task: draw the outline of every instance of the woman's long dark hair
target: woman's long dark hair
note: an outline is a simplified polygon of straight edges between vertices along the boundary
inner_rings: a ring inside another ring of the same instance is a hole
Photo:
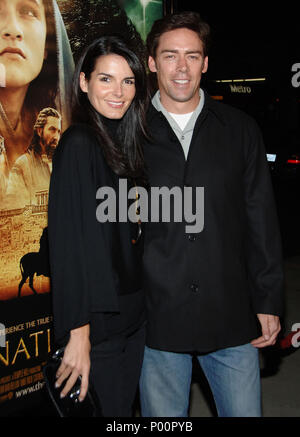
[[[45,12],[47,31],[45,46],[47,53],[47,57],[44,61],[42,69],[37,78],[32,81],[28,89],[24,104],[24,107],[32,114],[34,121],[39,111],[43,108],[51,106],[51,107],[55,107],[55,100],[58,89],[58,68],[56,33],[54,13],[53,4],[53,0],[42,0],[45,8]]]
[[[143,136],[147,136],[146,129],[146,109],[148,101],[147,80],[145,68],[143,63],[123,39],[118,36],[112,36],[103,36],[97,39],[85,49],[77,64],[74,75],[72,91],[72,122],[86,123],[92,126],[95,130],[104,154],[106,160],[111,169],[119,176],[128,177],[135,179],[144,179],[144,163],[142,147]],[[94,70],[97,59],[102,55],[116,54],[123,57],[127,62],[133,73],[135,78],[135,82],[136,94],[128,110],[118,124],[116,135],[112,137],[103,122],[103,116],[97,112],[91,104],[86,93],[82,92],[80,85],[80,73],[84,72],[86,80],[90,79],[91,74]]]

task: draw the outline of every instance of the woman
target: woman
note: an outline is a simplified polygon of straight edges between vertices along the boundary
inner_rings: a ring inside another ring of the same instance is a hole
[[[129,187],[140,184],[144,177],[144,168],[141,141],[145,133],[145,104],[147,100],[146,76],[144,66],[132,50],[117,36],[97,38],[84,52],[76,68],[73,83],[72,114],[72,125],[63,135],[55,152],[50,186],[48,228],[49,236],[55,336],[59,344],[66,344],[63,360],[57,374],[57,387],[68,379],[61,393],[64,397],[74,384],[79,374],[83,377],[79,400],[83,400],[87,392],[89,376],[98,395],[104,416],[130,416],[139,377],[143,354],[144,340],[144,300],[141,288],[141,239],[132,245],[132,240],[139,232],[137,224],[126,222],[98,222],[96,218],[96,191],[102,187],[112,188],[116,194],[118,204],[124,200],[119,192],[119,181],[125,178]]]
[[[48,107],[56,108],[62,115],[64,126],[68,125],[68,112],[67,85],[73,72],[73,59],[63,22],[55,0],[40,0],[36,1],[24,0],[0,0],[0,80],[1,84],[0,91],[0,200],[1,204],[5,199],[6,186],[9,172],[17,158],[25,152],[30,144],[33,133],[33,129],[37,116],[41,109]],[[10,204],[4,206],[9,208]]]

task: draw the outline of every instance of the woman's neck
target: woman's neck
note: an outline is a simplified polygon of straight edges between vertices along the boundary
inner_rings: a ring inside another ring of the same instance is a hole
[[[0,101],[8,119],[13,129],[17,126],[27,92],[28,86],[26,87],[13,89],[9,88],[0,88]]]
[[[102,121],[109,135],[114,142],[117,138],[117,130],[121,123],[121,119],[111,119],[106,117],[101,114],[100,113]]]
[[[27,89],[14,89],[0,88],[0,101],[1,105],[0,112],[0,135],[4,136],[7,162],[10,169],[17,158],[25,152],[29,145],[32,134],[32,117],[34,115],[23,111],[23,108],[26,95]]]

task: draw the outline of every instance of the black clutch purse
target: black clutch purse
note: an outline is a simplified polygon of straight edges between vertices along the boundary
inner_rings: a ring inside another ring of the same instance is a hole
[[[78,398],[80,393],[81,377],[79,377],[71,390],[64,398],[60,398],[60,391],[62,390],[63,386],[57,388],[55,387],[56,377],[56,373],[60,365],[64,352],[64,348],[57,350],[43,368],[43,372],[46,388],[53,404],[60,417],[101,417],[102,415],[101,407],[97,396],[91,384],[89,384],[89,388],[86,397],[81,403]]]

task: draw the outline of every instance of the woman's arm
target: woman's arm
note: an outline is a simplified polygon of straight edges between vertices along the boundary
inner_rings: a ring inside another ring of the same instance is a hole
[[[63,135],[54,156],[49,195],[48,222],[49,250],[51,274],[51,287],[53,303],[55,337],[58,344],[67,344],[62,361],[57,373],[57,386],[60,387],[65,380],[66,382],[61,393],[62,398],[70,391],[80,375],[82,379],[79,400],[83,400],[87,392],[88,387],[90,364],[90,325],[92,306],[90,296],[88,246],[87,233],[92,224],[85,217],[95,217],[95,207],[87,200],[95,197],[95,189],[92,177],[90,151],[90,142],[83,129],[72,128]]]
[[[58,373],[58,384],[71,377],[62,393],[67,393],[80,373],[83,377],[81,398],[85,393],[88,382],[89,356],[91,345],[106,338],[105,326],[101,323],[94,324],[95,314],[118,311],[118,302],[115,286],[115,280],[110,252],[105,236],[103,224],[98,223],[96,217],[96,192],[99,185],[107,185],[104,161],[94,133],[87,126],[75,125],[64,133],[55,152],[49,193],[48,224],[49,247],[54,324],[54,333],[56,342],[62,345],[67,344],[63,361]]]

